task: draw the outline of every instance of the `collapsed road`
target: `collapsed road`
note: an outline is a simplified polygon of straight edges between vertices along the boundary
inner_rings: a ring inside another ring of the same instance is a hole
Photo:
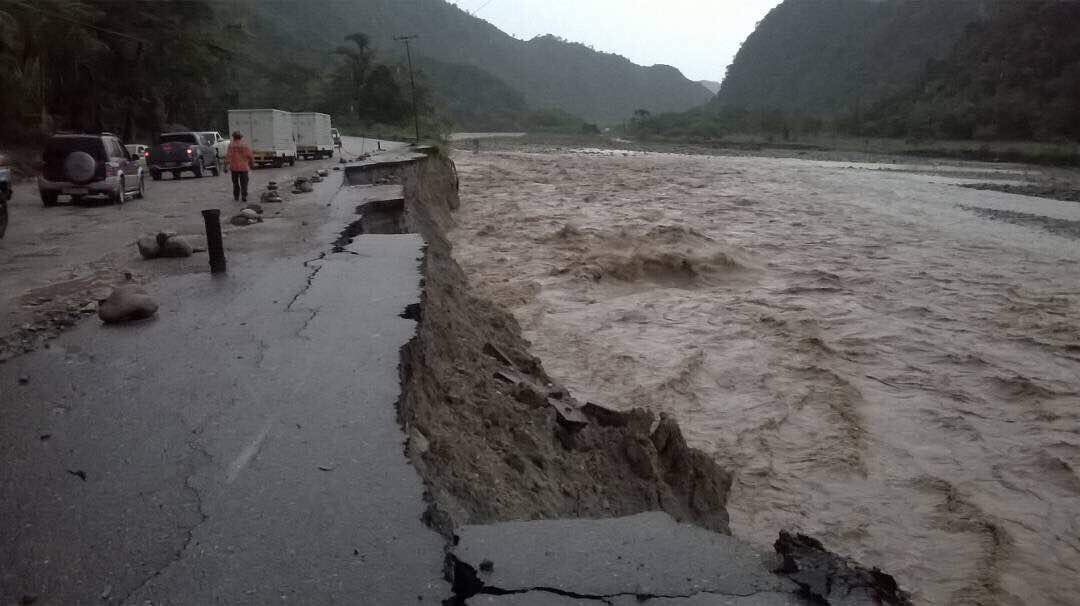
[[[331,603],[539,604],[543,603],[794,604],[806,599],[844,603],[906,603],[891,578],[826,553],[809,538],[809,548],[765,553],[728,536],[725,503],[731,475],[687,446],[676,423],[643,411],[619,412],[584,404],[548,379],[509,316],[472,298],[443,236],[457,202],[457,179],[452,163],[440,157],[406,152],[350,166],[316,188],[320,222],[311,243],[285,255],[233,254],[225,278],[198,273],[167,277],[149,288],[162,304],[157,319],[120,328],[85,321],[44,348],[0,364],[4,471],[0,472],[0,537],[8,548],[0,558],[0,601],[28,603]],[[514,523],[524,503],[532,503],[534,523]],[[594,567],[585,576],[569,553]]]

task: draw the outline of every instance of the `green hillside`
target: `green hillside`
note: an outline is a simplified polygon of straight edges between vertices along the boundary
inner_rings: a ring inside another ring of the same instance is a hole
[[[872,108],[865,117],[864,130],[880,135],[950,138],[987,138],[1080,141],[1080,4],[1066,1],[1030,0],[1025,2],[998,2],[993,5],[985,18],[971,24],[945,59],[929,63],[919,82],[904,93],[884,100]]]
[[[714,140],[736,133],[761,133],[785,139],[806,135],[830,134],[911,139],[996,139],[1059,142],[1080,139],[1080,17],[1080,3],[1063,0],[786,0],[770,12],[742,45],[715,100],[689,112],[636,115],[630,125],[637,136]]]
[[[786,0],[771,11],[743,44],[729,68],[713,106],[719,109],[778,110],[820,114],[832,114],[857,111],[859,107],[905,90],[916,82],[922,74],[928,60],[945,58],[968,24],[979,18],[984,3],[978,0]]]
[[[676,112],[704,103],[711,94],[669,66],[639,67],[624,58],[546,36],[530,41],[517,40],[443,0],[185,0],[152,2],[131,0],[0,0],[0,72],[5,76],[0,92],[0,141],[33,140],[56,129],[114,130],[126,138],[143,137],[173,127],[224,128],[225,110],[231,107],[276,107],[287,110],[323,110],[359,126],[385,128],[409,121],[410,83],[403,45],[393,39],[400,34],[415,35],[413,59],[418,71],[420,105],[427,132],[453,127],[468,129],[582,130],[585,122],[616,122],[640,106]],[[366,36],[363,48],[345,38],[356,33]]]
[[[685,78],[677,69],[667,66],[641,67],[620,56],[595,51],[585,46],[546,35],[526,42],[514,38],[443,0],[358,0],[351,2],[304,2],[297,0],[279,0],[272,2],[247,2],[249,12],[276,32],[288,32],[291,47],[302,49],[302,55],[311,61],[338,43],[347,34],[359,31],[368,34],[379,52],[403,61],[403,47],[392,38],[399,35],[417,35],[414,52],[443,64],[466,65],[481,69],[523,95],[527,105],[535,109],[556,108],[593,122],[618,122],[641,106],[656,111],[682,111],[706,102],[712,95],[702,86]]]

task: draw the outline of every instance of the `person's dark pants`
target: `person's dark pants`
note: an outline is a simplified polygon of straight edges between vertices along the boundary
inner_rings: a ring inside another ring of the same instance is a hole
[[[233,188],[234,201],[247,201],[248,195],[249,173],[246,171],[233,171],[231,172]]]

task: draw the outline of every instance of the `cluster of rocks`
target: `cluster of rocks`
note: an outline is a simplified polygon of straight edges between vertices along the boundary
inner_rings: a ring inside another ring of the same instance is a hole
[[[185,239],[179,236],[174,232],[160,232],[155,235],[148,235],[139,238],[136,242],[140,254],[144,259],[167,258],[177,258],[190,257],[194,251],[193,246]]]
[[[230,219],[230,224],[237,226],[248,226],[262,221],[263,208],[257,204],[249,204],[236,215]]]
[[[283,200],[278,190],[279,186],[275,181],[268,181],[267,188],[260,196],[260,201],[265,204],[283,203]]]
[[[296,194],[309,193],[314,191],[314,183],[322,182],[324,178],[329,175],[328,169],[320,169],[314,173],[311,177],[299,177],[294,180],[292,193]]]
[[[312,183],[308,178],[300,177],[294,180],[292,193],[296,194],[309,193],[314,191],[314,187]]]

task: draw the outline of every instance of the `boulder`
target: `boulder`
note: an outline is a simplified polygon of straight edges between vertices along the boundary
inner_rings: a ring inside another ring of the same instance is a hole
[[[261,194],[260,201],[265,204],[274,203],[282,203],[283,201],[280,195],[277,191],[266,191]]]
[[[141,288],[134,284],[126,284],[115,288],[108,297],[99,301],[98,306],[99,319],[108,324],[120,323],[145,319],[154,315],[158,309],[158,303]]]
[[[144,259],[152,259],[160,256],[160,247],[155,236],[145,236],[139,238],[136,243],[140,254]]]
[[[163,257],[178,258],[190,257],[194,251],[193,246],[186,240],[179,236],[165,236],[165,234],[158,234],[157,242],[160,250],[159,256]]]
[[[162,257],[188,257],[193,254],[194,248],[191,244],[174,232],[160,232],[153,236],[144,236],[139,238],[136,243],[141,256],[145,259],[152,259]]]
[[[230,220],[230,224],[237,226],[248,226],[262,221],[261,217],[253,210],[249,208],[245,208],[240,214],[233,216]]]
[[[264,212],[262,206],[253,203],[248,205],[242,210],[251,210],[260,215]]]

